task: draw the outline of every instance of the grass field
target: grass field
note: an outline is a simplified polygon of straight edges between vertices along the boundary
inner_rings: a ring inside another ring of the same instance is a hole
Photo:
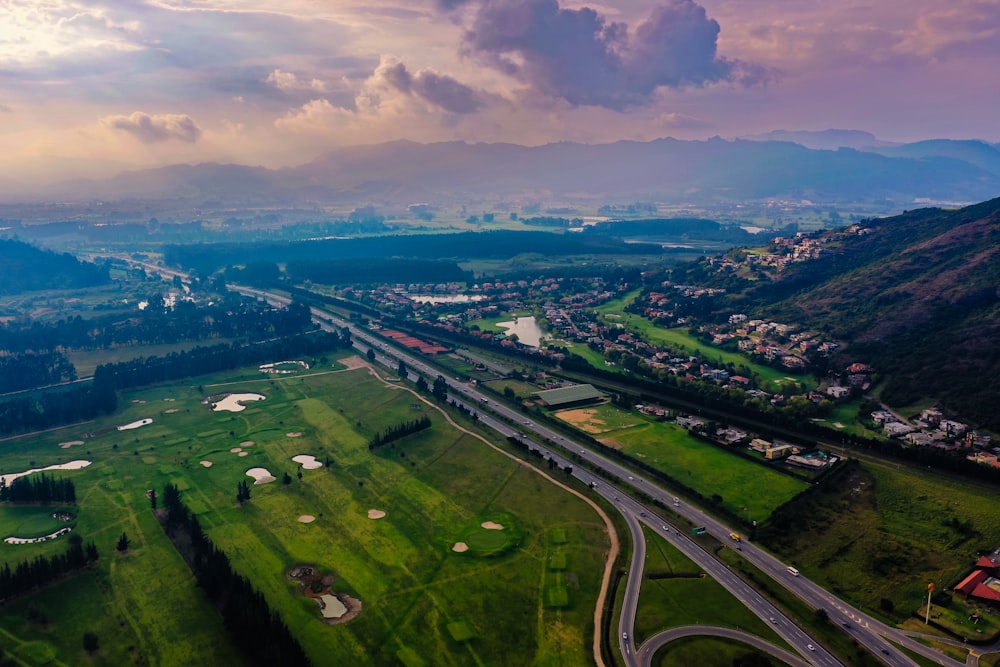
[[[703,667],[732,667],[739,660],[747,660],[754,656],[769,660],[771,665],[783,664],[767,654],[762,653],[750,646],[719,638],[703,637],[689,637],[672,642],[659,651],[653,658],[652,664],[657,667],[689,667],[694,664]]]
[[[763,621],[749,611],[715,580],[705,576],[695,564],[663,538],[643,527],[647,548],[643,581],[636,615],[635,638],[637,646],[659,631],[680,626],[701,624],[742,629],[787,649],[785,642]]]
[[[874,614],[883,615],[881,599],[891,601],[895,609],[894,619],[902,620],[924,603],[927,582],[935,582],[940,591],[957,583],[956,579],[970,568],[979,549],[993,550],[1000,542],[1000,527],[995,511],[1000,495],[996,488],[905,466],[868,462],[844,478],[834,492],[823,494],[801,506],[801,516],[785,526],[775,526],[775,537],[767,544],[810,578]]]
[[[715,494],[723,497],[723,505],[739,516],[747,515],[759,521],[807,487],[805,482],[744,459],[692,437],[682,428],[672,423],[651,421],[641,416],[625,412],[611,405],[598,406],[601,412],[600,422],[611,427],[596,438],[679,480],[708,498]],[[555,415],[561,417],[566,413],[562,412]]]
[[[96,569],[0,608],[0,646],[12,650],[27,642],[46,642],[64,664],[239,665],[243,661],[225,637],[218,615],[204,601],[189,572],[151,514],[145,491],[174,481],[211,538],[251,580],[294,631],[315,664],[574,665],[588,663],[593,612],[608,540],[602,522],[590,507],[523,466],[448,425],[439,413],[430,411],[433,427],[371,453],[366,443],[378,431],[431,410],[408,392],[384,385],[363,370],[306,374],[280,379],[260,379],[255,368],[122,395],[122,411],[103,422],[5,443],[4,467],[7,472],[85,457],[94,464],[71,473],[79,499],[77,531],[87,541],[94,539],[102,556]],[[335,576],[333,590],[361,600],[361,615],[344,625],[322,623],[315,603],[300,595],[285,573],[295,564],[313,564]],[[267,396],[238,413],[213,412],[200,402],[205,395],[246,390]],[[0,561],[10,562],[65,550],[65,541],[55,540],[37,545],[0,545]],[[279,481],[252,487],[252,500],[242,508],[235,502],[236,487],[250,467],[266,467]],[[103,426],[127,423],[146,416],[155,422],[138,429],[88,437]],[[81,637],[88,630],[99,635],[101,649],[92,659],[83,653]],[[301,471],[291,457],[308,453],[331,466]],[[2,511],[0,533],[8,534],[24,520]],[[112,548],[123,530],[133,542],[128,554],[119,554]],[[456,541],[473,541],[465,554],[451,550]],[[78,438],[86,442],[66,451],[57,443]],[[503,530],[485,530],[482,522],[502,523]],[[384,519],[367,518],[372,509],[386,512]],[[285,471],[293,477],[290,486],[280,482]],[[312,524],[297,521],[306,514],[316,517]]]

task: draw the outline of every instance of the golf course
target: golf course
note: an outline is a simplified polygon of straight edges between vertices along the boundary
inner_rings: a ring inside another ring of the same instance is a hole
[[[0,538],[46,536],[62,526],[97,546],[101,556],[94,567],[0,606],[0,648],[21,665],[243,664],[243,658],[153,513],[151,492],[173,483],[205,532],[281,616],[314,664],[437,665],[582,665],[591,661],[594,610],[611,541],[604,521],[591,505],[555,483],[569,480],[559,471],[550,479],[476,435],[474,422],[448,416],[397,382],[389,382],[355,356],[332,361],[280,360],[287,375],[245,369],[121,393],[118,412],[98,421],[4,441],[1,475],[78,461],[89,465],[44,474],[73,480],[78,505],[22,508],[0,505]],[[64,552],[66,535],[35,543],[0,543],[0,566]],[[376,433],[426,415],[433,425],[372,451],[368,445]],[[97,637],[100,648],[88,654],[81,639],[87,632]],[[240,483],[249,483],[250,500],[237,502]],[[123,532],[129,538],[126,551],[114,548]]]

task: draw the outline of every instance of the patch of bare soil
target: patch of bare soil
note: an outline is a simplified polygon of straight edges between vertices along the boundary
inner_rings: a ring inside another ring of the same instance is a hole
[[[349,370],[353,370],[366,367],[370,364],[359,356],[354,355],[349,357],[337,360]]]

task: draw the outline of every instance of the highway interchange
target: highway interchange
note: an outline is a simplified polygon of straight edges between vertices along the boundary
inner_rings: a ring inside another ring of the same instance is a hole
[[[470,384],[446,377],[451,398],[477,414],[480,423],[505,437],[536,438],[527,442],[561,467],[573,466],[572,475],[621,512],[632,534],[633,551],[617,634],[622,657],[629,667],[650,665],[656,648],[665,641],[655,637],[639,648],[634,645],[634,626],[645,556],[645,541],[640,524],[666,539],[775,630],[809,664],[826,667],[843,664],[726,565],[666,521],[652,507],[641,504],[621,489],[629,487],[666,506],[673,506],[673,511],[726,544],[733,529],[696,507],[676,501],[672,495],[640,475],[592,451],[486,395]],[[891,642],[901,645],[934,663],[947,667],[959,667],[965,664],[951,659],[857,609],[806,578],[789,574],[788,565],[758,547],[745,541],[739,544],[742,557],[815,609],[826,609],[831,623],[837,623],[850,636],[888,666],[918,665]],[[430,382],[443,373],[418,358],[323,310],[312,308],[314,318],[326,329],[349,329],[354,346],[364,355],[373,348],[378,363],[393,369],[401,362],[411,371],[423,374]],[[241,286],[233,289],[275,303],[288,304],[289,298]],[[599,476],[568,458],[575,455],[605,475]],[[614,477],[621,488],[608,482],[605,476]]]

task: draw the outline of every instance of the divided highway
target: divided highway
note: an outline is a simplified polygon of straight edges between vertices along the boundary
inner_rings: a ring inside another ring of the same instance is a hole
[[[620,649],[629,667],[650,664],[654,651],[650,642],[637,650],[634,644],[634,624],[645,554],[645,542],[640,526],[640,522],[668,540],[758,616],[766,622],[810,664],[830,667],[842,664],[779,610],[714,556],[703,549],[685,534],[680,534],[650,508],[631,498],[618,488],[561,455],[551,447],[536,441],[528,441],[561,467],[573,466],[573,476],[591,487],[622,513],[632,533],[634,549],[618,631]],[[480,423],[506,437],[524,437],[528,433],[546,443],[551,443],[617,479],[623,485],[639,491],[665,505],[674,504],[673,511],[694,524],[706,527],[707,532],[726,544],[733,530],[715,518],[690,505],[674,502],[672,496],[648,480],[550,429],[527,418],[523,414],[484,395],[468,384],[449,379],[447,388],[453,398],[478,415]],[[790,574],[787,566],[769,553],[750,543],[743,542],[740,546],[743,557],[814,608],[826,610],[832,623],[837,623],[859,644],[893,667],[917,664],[885,638],[891,639],[943,667],[960,667],[964,664],[946,657],[848,604],[804,577]],[[323,328],[349,329],[356,348],[363,353],[373,348],[378,362],[392,368],[402,361],[410,370],[424,374],[430,382],[443,373],[419,359],[380,341],[367,332],[320,309],[312,308],[313,314]],[[276,303],[287,304],[291,299],[254,289],[234,286],[240,292]]]

